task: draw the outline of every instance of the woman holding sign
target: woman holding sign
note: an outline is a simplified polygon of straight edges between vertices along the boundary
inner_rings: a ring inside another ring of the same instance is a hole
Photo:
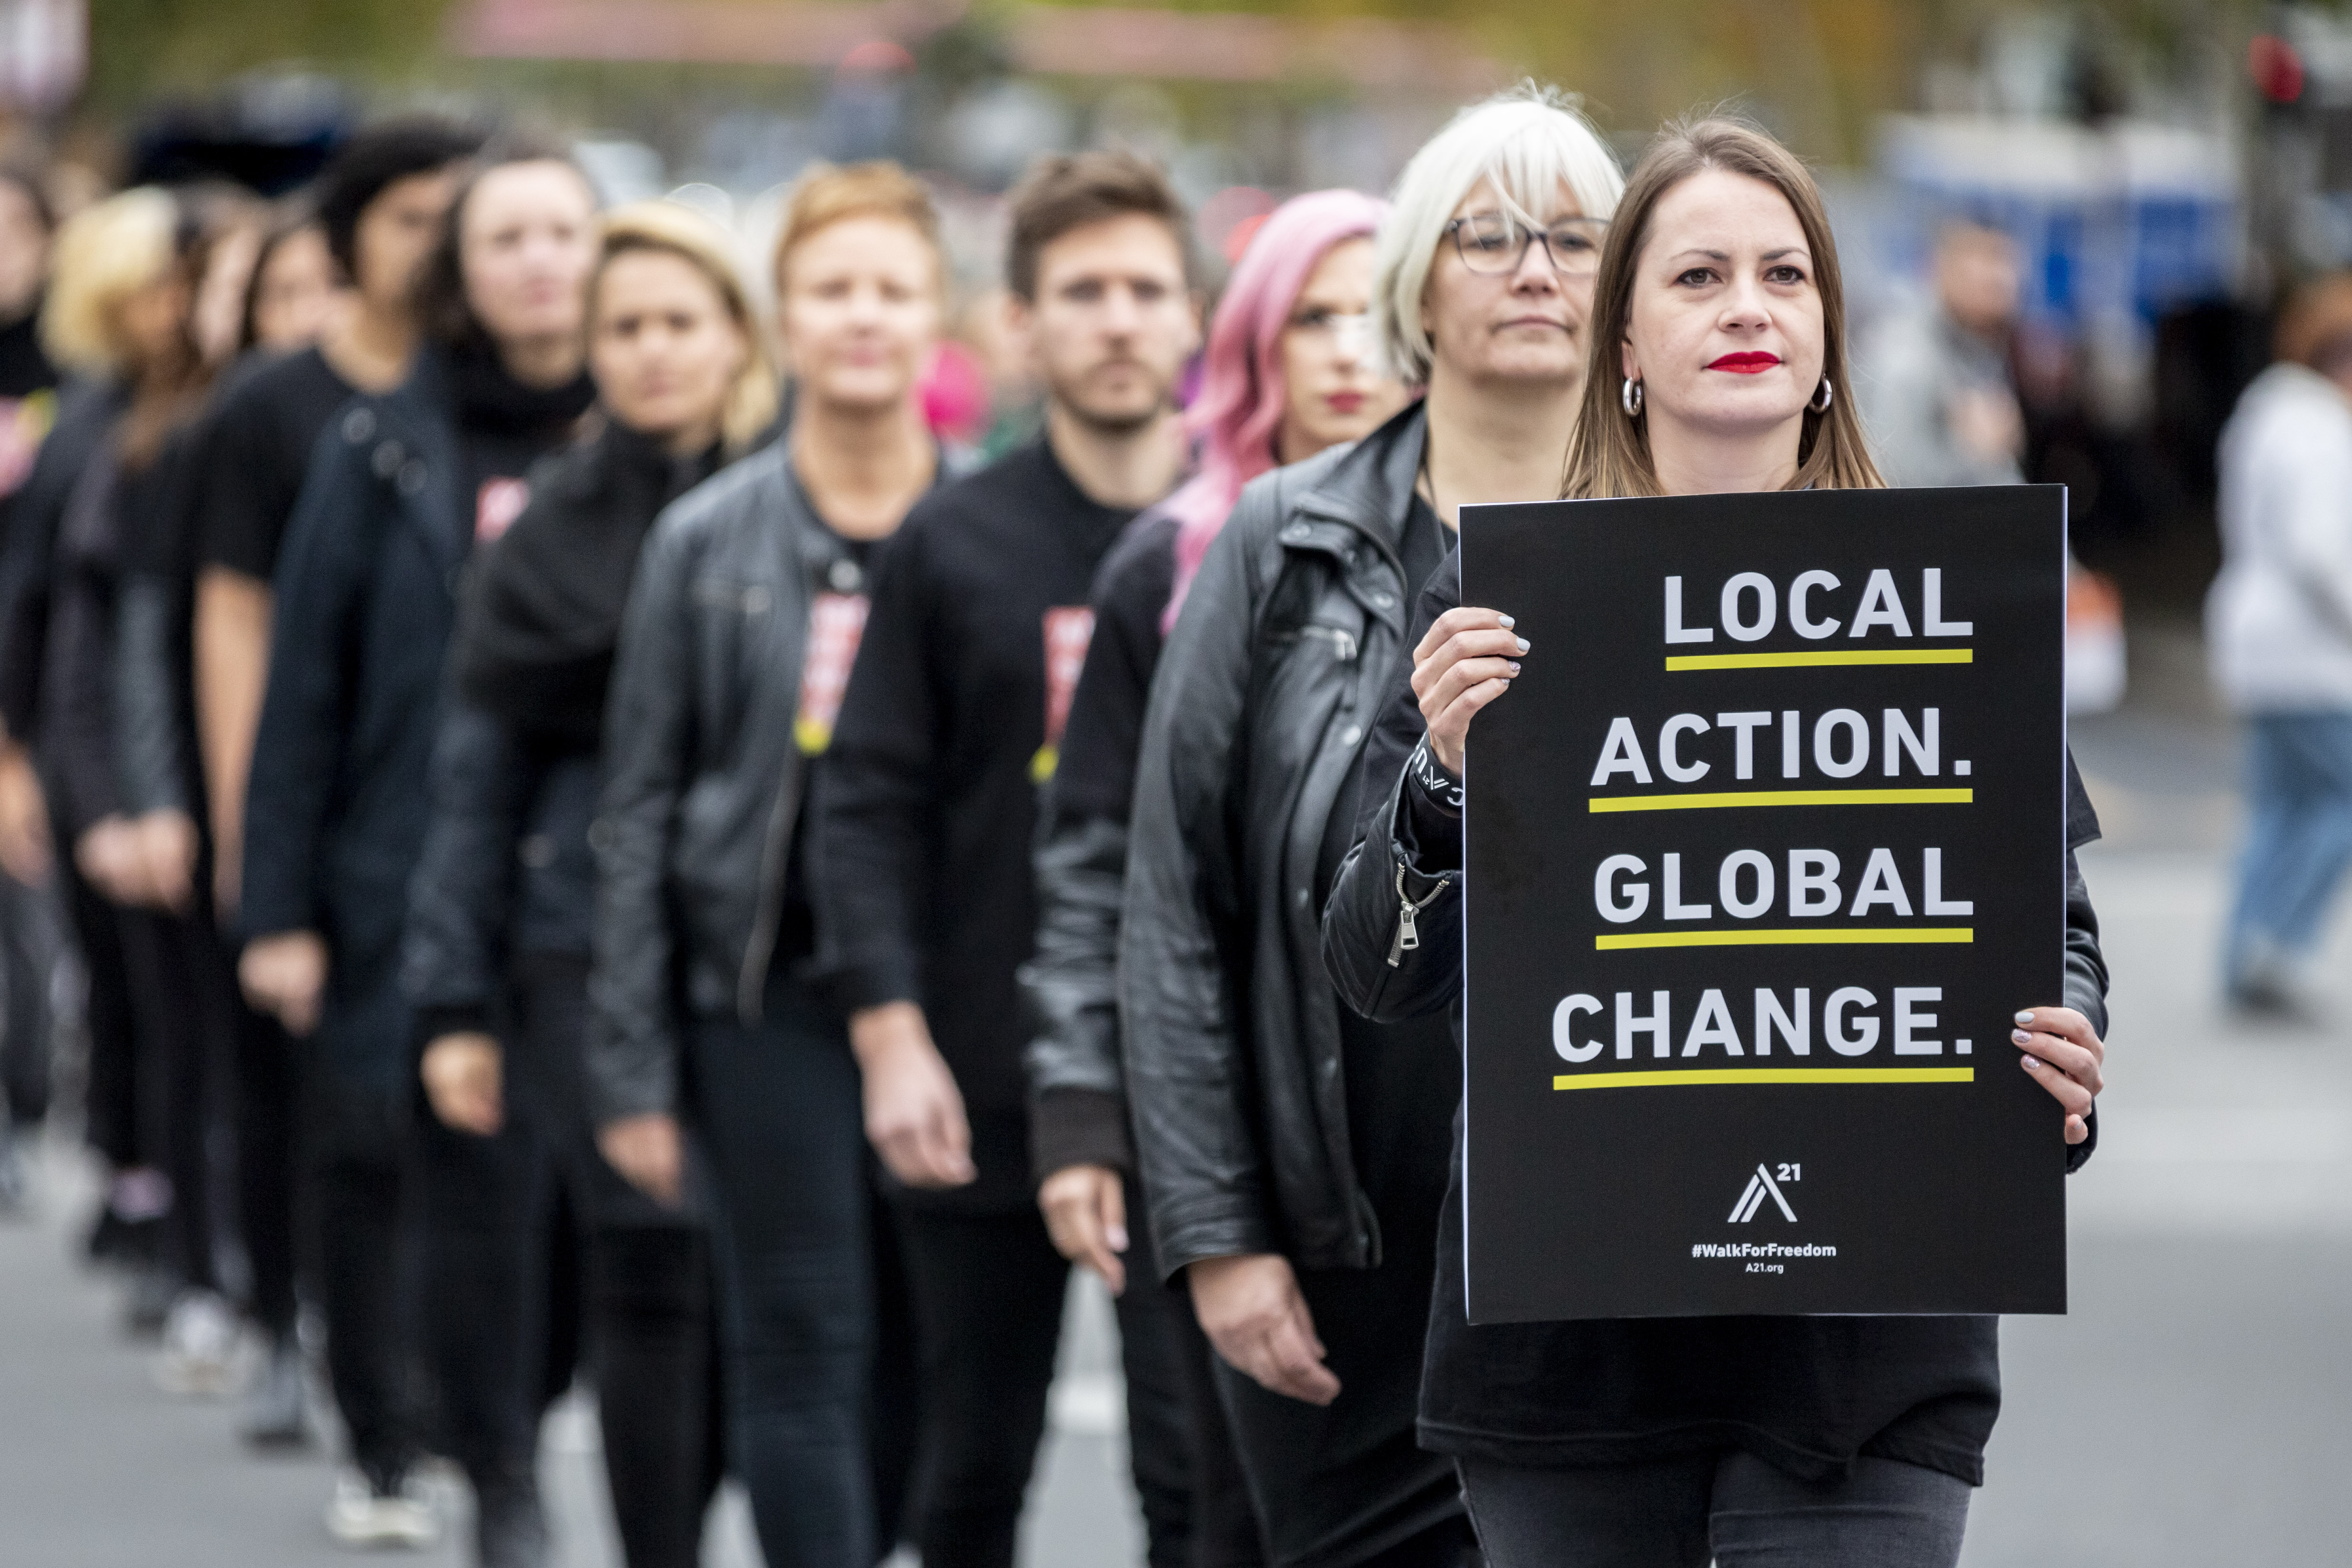
[[[1989,1317],[1744,1317],[1595,1320],[1470,1327],[1465,1317],[1459,1151],[1442,1237],[1420,1417],[1423,1441],[1457,1460],[1470,1512],[1494,1568],[1572,1563],[1742,1568],[1769,1562],[1929,1567],[1954,1563],[2000,1397],[1996,1320]],[[1846,392],[1845,320],[1835,248],[1818,190],[1799,162],[1760,131],[1715,119],[1667,129],[1631,177],[1595,282],[1591,360],[1563,489],[1570,499],[1880,487]],[[1533,649],[1500,610],[1459,605],[1459,564],[1450,560],[1422,594],[1410,680],[1400,671],[1366,752],[1368,788],[1380,797],[1325,912],[1325,959],[1343,997],[1370,1018],[1414,1018],[1462,1005],[1463,748],[1475,714],[1504,695]],[[2069,808],[2064,1003],[2021,1011],[2014,1037],[2024,1069],[2057,1100],[2071,1168],[2092,1149],[2106,973],[2072,848],[2097,832],[2078,784]]]
[[[1161,1269],[1186,1281],[1198,1319],[1222,1360],[1217,1375],[1274,1564],[1451,1568],[1469,1542],[1452,1466],[1418,1447],[1413,1421],[1460,1062],[1441,1022],[1370,1025],[1344,1011],[1321,970],[1316,910],[1352,838],[1365,727],[1405,654],[1411,598],[1451,548],[1454,510],[1466,500],[1549,498],[1575,414],[1598,244],[1621,187],[1616,163],[1584,121],[1551,95],[1522,90],[1466,110],[1414,156],[1377,242],[1371,301],[1381,356],[1398,379],[1428,394],[1360,440],[1254,480],[1202,559],[1154,675],[1136,781],[1118,972],[1135,1143]]]

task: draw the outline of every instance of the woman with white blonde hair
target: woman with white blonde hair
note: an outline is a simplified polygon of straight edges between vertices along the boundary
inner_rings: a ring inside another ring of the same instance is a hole
[[[1576,414],[1594,267],[1622,181],[1610,152],[1565,97],[1530,85],[1465,110],[1413,156],[1376,242],[1372,330],[1388,371],[1426,395],[1360,440],[1255,479],[1206,552],[1160,659],[1137,773],[1118,968],[1127,1076],[1140,1173],[1162,1271],[1183,1280],[1220,1361],[1220,1384],[1275,1564],[1454,1564],[1471,1543],[1451,1465],[1417,1446],[1415,1407],[1460,1066],[1442,1020],[1372,1026],[1344,1012],[1321,966],[1316,913],[1355,831],[1358,762],[1369,719],[1404,651],[1407,606],[1448,552],[1461,505],[1553,497]]]
[[[132,1327],[153,1332],[184,1290],[207,1319],[217,1314],[205,1163],[203,1075],[227,990],[211,931],[184,892],[157,882],[123,780],[116,726],[118,606],[126,564],[149,534],[184,503],[191,454],[185,432],[211,374],[193,332],[194,302],[215,238],[193,209],[161,188],[137,187],[87,207],[60,226],[40,331],[45,351],[69,376],[54,428],[11,506],[5,559],[0,562],[0,717],[36,758],[41,785],[21,798],[45,804],[73,931],[90,971],[89,1138],[114,1169],[97,1242],[131,1263]],[[45,871],[44,824],[32,812],[0,854],[17,875]]]

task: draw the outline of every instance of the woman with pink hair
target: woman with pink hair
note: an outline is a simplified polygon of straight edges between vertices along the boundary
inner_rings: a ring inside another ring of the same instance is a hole
[[[1037,858],[1041,929],[1024,982],[1040,1021],[1028,1054],[1033,1150],[1041,1206],[1057,1248],[1122,1292],[1132,1269],[1169,1340],[1162,1363],[1182,1374],[1181,1397],[1130,1391],[1130,1422],[1187,1420],[1193,1562],[1226,1565],[1260,1562],[1259,1535],[1210,1376],[1209,1351],[1183,1296],[1163,1289],[1145,1230],[1128,1227],[1129,1212],[1140,1213],[1121,1076],[1114,977],[1130,798],[1147,698],[1160,644],[1206,552],[1249,479],[1370,433],[1405,405],[1406,389],[1372,368],[1373,239],[1387,204],[1350,190],[1325,190],[1292,198],[1263,222],[1236,267],[1212,321],[1201,392],[1189,415],[1200,447],[1194,477],[1135,522],[1102,564],[1094,590],[1095,629],[1066,721]]]

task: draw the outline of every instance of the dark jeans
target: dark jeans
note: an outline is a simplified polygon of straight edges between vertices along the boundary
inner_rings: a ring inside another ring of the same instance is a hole
[[[619,1178],[595,1150],[583,1100],[588,966],[584,960],[562,955],[524,955],[516,963],[516,1026],[508,1050],[508,1100],[542,1130],[547,1174],[531,1199],[541,1206],[561,1202],[577,1222],[586,1267],[584,1332],[595,1374],[605,1473],[628,1568],[692,1568],[699,1560],[703,1521],[725,1469],[713,1267],[706,1226],[689,1213],[664,1209]],[[562,1310],[561,1257],[550,1257],[534,1265],[550,1279],[521,1296]],[[551,1239],[542,1226],[532,1228],[540,1243]]]
[[[695,1127],[710,1168],[713,1244],[719,1270],[733,1469],[747,1488],[762,1551],[771,1568],[862,1568],[885,1552],[868,1444],[869,1366],[875,1352],[875,1288],[869,1246],[868,1184],[860,1083],[842,1023],[787,980],[770,983],[760,1025],[705,1018],[691,1026],[690,1079]]]
[[[299,1153],[297,1142],[300,1049],[273,1017],[239,1005],[236,1018],[236,1156],[238,1215],[251,1275],[249,1310],[257,1325],[276,1342],[290,1341],[297,1324]]]
[[[310,1193],[310,1213],[320,1307],[326,1321],[330,1384],[348,1436],[352,1461],[381,1486],[396,1481],[414,1461],[417,1447],[415,1228],[407,1216],[411,1185],[403,1159],[413,1100],[405,1086],[376,1088],[350,1084],[320,1068],[303,1075],[303,1150]]]
[[[915,1200],[898,1205],[919,1330],[926,1404],[923,1464],[913,1540],[926,1568],[1010,1568],[1018,1521],[1044,1431],[1070,1267],[1055,1250],[1034,1206],[1000,1215],[943,1212]],[[1152,1568],[1182,1568],[1191,1562],[1191,1477],[1178,1311],[1190,1309],[1155,1284],[1160,1273],[1138,1223],[1127,1263],[1131,1283],[1118,1303],[1132,1470],[1149,1531]],[[1139,1217],[1143,1207],[1130,1190],[1129,1213]]]
[[[58,923],[48,892],[26,888],[0,872],[0,969],[5,969],[5,1037],[0,1037],[0,1091],[5,1091],[8,1120],[19,1128],[37,1123],[45,1118],[50,1097],[52,1040],[51,986],[60,952]]]
[[[1721,1450],[1630,1465],[1537,1469],[1467,1461],[1461,1468],[1464,1494],[1489,1568],[1706,1568],[1711,1559],[1720,1568],[1952,1568],[1958,1559],[1969,1500],[1969,1484],[1949,1474],[1889,1459],[1861,1457],[1845,1478],[1821,1482],[1801,1481],[1740,1450]]]

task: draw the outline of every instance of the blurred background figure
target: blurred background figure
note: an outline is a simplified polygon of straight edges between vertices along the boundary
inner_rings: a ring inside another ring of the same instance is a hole
[[[0,1215],[20,1209],[26,1194],[21,1146],[47,1113],[53,1036],[51,994],[61,949],[53,898],[47,891],[45,829],[11,825],[37,792],[23,752],[0,743],[0,1098],[5,1098],[5,1120],[0,1120]],[[10,501],[24,483],[55,417],[58,374],[39,342],[38,319],[48,276],[54,215],[40,176],[29,167],[0,164],[0,542],[7,537]]]
[[[429,764],[461,570],[476,545],[497,539],[527,505],[530,465],[566,442],[594,395],[583,368],[583,288],[594,257],[596,196],[583,173],[561,152],[516,139],[475,163],[419,276],[415,323],[425,348],[394,392],[356,402],[314,451],[275,577],[272,657],[248,790],[239,977],[247,998],[311,1045],[305,1082],[319,1277],[336,1400],[349,1433],[352,1467],[339,1480],[326,1517],[347,1544],[424,1547],[439,1528],[414,1471],[426,1444],[459,1463],[475,1492],[474,1554],[488,1568],[530,1568],[548,1550],[535,1470],[539,1414],[568,1384],[573,1349],[522,1333],[541,1215],[530,1204],[530,1146],[510,1127],[485,1138],[411,1112],[417,1096],[415,1021],[398,980],[407,888],[429,823]],[[414,1361],[429,1366],[430,1402],[420,1406],[411,1378]]]
[[[201,767],[193,798],[201,800],[211,868],[209,896],[217,919],[232,929],[239,922],[247,783],[268,677],[274,570],[319,437],[354,395],[388,393],[406,375],[415,340],[414,282],[441,231],[461,160],[480,146],[479,134],[443,119],[406,116],[362,129],[337,152],[262,252],[247,302],[253,350],[216,398],[205,441],[207,458],[186,541],[194,739]],[[290,1037],[275,1015],[243,1001],[238,1024],[234,1121],[240,1227],[247,1263],[247,1314],[263,1344],[240,1430],[247,1441],[267,1448],[300,1445],[310,1435],[298,1323],[298,1211],[303,1182],[301,1070],[307,1047]]]
[[[1194,478],[1130,524],[1097,574],[1092,598],[1095,627],[1070,707],[1036,858],[1039,911],[1037,954],[1020,972],[1025,993],[1044,1026],[1026,1051],[1032,1153],[1042,1208],[1056,1249],[1131,1302],[1130,1321],[1148,1313],[1179,1371],[1190,1464],[1189,1562],[1223,1568],[1262,1561],[1261,1534],[1213,1379],[1210,1347],[1183,1296],[1164,1289],[1139,1191],[1125,1090],[1114,976],[1136,759],[1153,670],[1181,595],[1246,483],[1273,468],[1370,434],[1404,405],[1406,388],[1371,367],[1372,242],[1386,205],[1350,190],[1295,196],[1258,227],[1212,319],[1201,391],[1186,418],[1199,440]]]
[[[1931,267],[1932,293],[1886,311],[1864,335],[1854,383],[1875,456],[1890,485],[1928,488],[2024,483],[2029,431],[2015,384],[2022,261],[2017,243],[2002,229],[1963,218],[1950,218],[1937,229]],[[2105,711],[2120,700],[2126,676],[2120,598],[2111,580],[2072,564],[2067,611],[2066,678],[2069,712]]]
[[[484,556],[462,605],[434,764],[434,815],[413,887],[402,967],[424,1045],[422,1075],[432,1111],[449,1131],[489,1140],[510,1129],[525,1143],[520,1206],[535,1219],[516,1228],[527,1288],[507,1303],[521,1319],[505,1327],[527,1351],[586,1344],[597,1394],[605,1474],[628,1568],[695,1568],[705,1512],[724,1469],[717,1324],[708,1230],[675,1187],[651,1198],[615,1172],[596,1151],[584,1083],[597,797],[607,687],[640,546],[658,512],[771,433],[776,385],[723,233],[683,205],[646,202],[608,216],[589,290],[589,363],[599,397],[593,428],[534,474],[531,503]],[[578,1313],[581,1322],[549,1322],[546,1301]]]
[[[2009,340],[2020,300],[2020,259],[2015,244],[2000,229],[1953,218],[1939,229],[1934,251],[1931,294],[1910,306],[1888,311],[1868,334],[1856,381],[1875,453],[1891,485],[1922,487],[2019,483],[2026,428],[2008,368]]]
[[[109,1194],[90,1249],[127,1266],[129,1325],[137,1332],[171,1331],[179,1373],[207,1386],[225,1377],[229,1330],[218,1293],[206,1129],[226,992],[206,956],[207,930],[189,923],[185,884],[160,879],[124,790],[118,731],[118,609],[126,558],[157,516],[182,504],[192,455],[184,436],[214,372],[195,337],[194,306],[225,229],[208,227],[204,212],[155,187],[140,187],[83,210],[58,236],[58,279],[44,305],[41,333],[49,354],[80,377],[13,506],[0,577],[0,701],[10,734],[31,736],[76,935],[90,972],[86,1136],[110,1165]]]
[[[2336,889],[2352,854],[2352,275],[2338,273],[2305,284],[2289,301],[2277,330],[2277,362],[2249,387],[2224,432],[2221,451],[2223,565],[2207,600],[2208,638],[2214,677],[2229,705],[2245,720],[2249,823],[2224,956],[2224,978],[2231,1000],[2252,1012],[2302,1013],[2310,1007],[2308,969]]]

